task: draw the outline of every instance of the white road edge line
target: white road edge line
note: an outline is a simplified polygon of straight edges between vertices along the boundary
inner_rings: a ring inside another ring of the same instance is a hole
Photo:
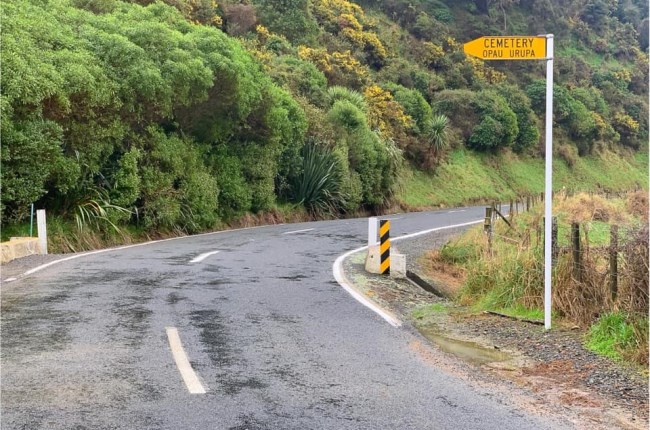
[[[169,241],[193,238],[210,235],[214,235],[237,231],[241,231],[271,227],[277,226],[275,225],[267,225],[263,226],[259,226],[236,229],[218,231],[193,235],[176,237],[166,239],[156,240],[129,245],[108,248],[74,255],[49,262],[31,269],[18,276],[20,278],[27,276],[51,266],[67,261],[87,256],[113,251],[115,251],[138,247],[155,244]]]
[[[175,327],[166,327],[167,334],[172,354],[181,375],[189,392],[192,394],[205,394],[206,392],[198,377],[192,368],[183,347],[179,336],[178,331]]]
[[[367,245],[347,252],[337,258],[333,265],[333,273],[336,280],[353,298],[379,315],[391,325],[395,327],[399,327],[403,324],[398,318],[388,311],[382,308],[366,296],[360,293],[354,289],[345,276],[342,267],[343,261],[349,256],[357,252],[367,249]]]
[[[367,245],[359,248],[349,251],[338,257],[333,264],[333,274],[339,285],[343,288],[354,298],[362,304],[376,313],[394,327],[400,327],[403,322],[390,312],[382,308],[368,297],[360,293],[350,284],[343,271],[343,261],[349,256],[353,254],[364,250],[368,248]],[[483,219],[480,220],[448,226],[440,227],[421,231],[396,238],[390,240],[394,242],[442,230],[468,226],[481,223]]]
[[[307,229],[292,231],[282,233],[282,235],[287,235],[300,233],[305,232],[313,231],[315,229],[313,228],[309,228],[311,229]]]
[[[220,252],[219,250],[215,250],[217,251],[213,251],[201,254],[190,261],[190,263],[195,263],[200,262],[204,260],[208,257],[212,255],[216,254]]]

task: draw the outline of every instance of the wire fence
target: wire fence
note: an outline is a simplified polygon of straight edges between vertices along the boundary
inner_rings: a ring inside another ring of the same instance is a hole
[[[588,324],[604,312],[620,310],[629,313],[648,314],[649,266],[648,240],[649,234],[647,222],[635,225],[600,222],[577,222],[559,225],[554,216],[551,234],[554,288],[553,299],[555,308],[578,322]],[[527,223],[517,223],[517,215],[530,210],[543,201],[543,196],[528,196],[511,201],[504,212],[504,205],[494,204],[486,209],[484,228],[488,242],[488,251],[491,255],[498,242],[517,247],[520,252],[534,252],[543,256],[544,248],[543,228],[544,220],[541,216],[529,218]],[[495,224],[502,221],[506,227],[495,228]],[[621,197],[624,195],[611,193],[605,197]],[[561,193],[560,198],[566,198],[570,193]]]

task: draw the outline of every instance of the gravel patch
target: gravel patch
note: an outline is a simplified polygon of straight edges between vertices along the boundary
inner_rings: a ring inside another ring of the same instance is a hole
[[[640,421],[648,422],[648,381],[641,369],[629,367],[600,356],[584,348],[583,343],[584,332],[571,327],[556,327],[548,332],[541,326],[492,315],[482,314],[451,314],[457,325],[456,330],[468,336],[482,337],[497,348],[520,351],[533,362],[522,368],[522,376],[542,377],[551,380],[560,386],[577,388],[581,390],[594,392],[609,405],[625,409]]]

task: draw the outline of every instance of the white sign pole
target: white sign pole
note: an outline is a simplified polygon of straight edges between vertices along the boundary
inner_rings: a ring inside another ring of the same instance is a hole
[[[553,154],[552,137],[553,115],[553,68],[554,46],[554,38],[553,34],[547,34],[546,55],[547,55],[546,86],[545,151],[545,232],[544,236],[545,240],[544,247],[545,264],[544,283],[544,310],[545,330],[551,329],[551,297],[552,245],[551,241],[552,229],[552,160]]]

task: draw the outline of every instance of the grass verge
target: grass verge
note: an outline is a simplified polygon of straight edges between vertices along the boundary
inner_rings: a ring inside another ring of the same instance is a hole
[[[648,347],[648,316],[636,315],[627,314],[619,311],[605,314],[599,318],[597,322],[590,327],[586,337],[585,346],[596,353],[613,359],[619,361],[630,360],[639,361],[639,351],[647,351]],[[647,365],[647,356],[645,359]]]

